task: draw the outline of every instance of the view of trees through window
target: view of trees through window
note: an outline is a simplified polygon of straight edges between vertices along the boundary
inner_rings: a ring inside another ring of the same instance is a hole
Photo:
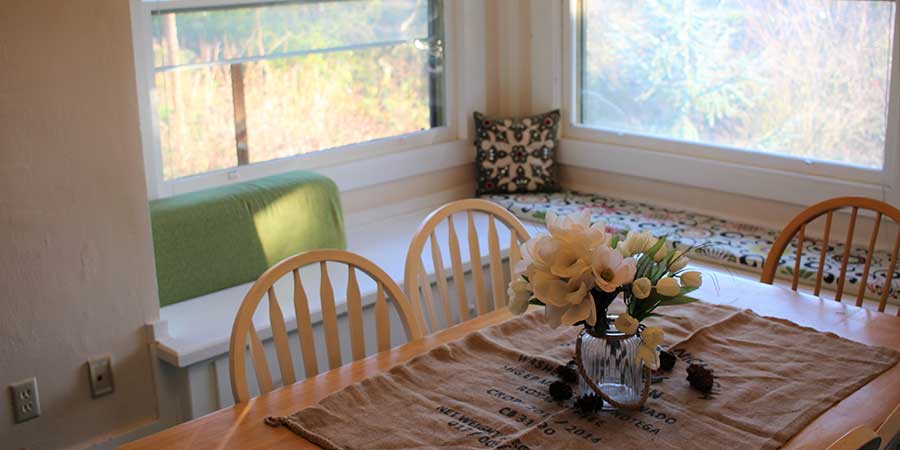
[[[440,0],[405,0],[371,1],[361,0],[281,3],[205,10],[161,11],[153,14],[154,93],[165,180],[423,130],[443,125],[443,32]]]
[[[600,128],[627,131],[673,139],[748,149],[880,169],[884,161],[895,3],[890,1],[777,0],[582,0],[581,83],[581,123]]]

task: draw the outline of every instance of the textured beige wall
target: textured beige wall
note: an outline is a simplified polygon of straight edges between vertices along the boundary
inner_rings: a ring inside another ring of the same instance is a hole
[[[0,449],[51,449],[87,446],[155,420],[156,406],[150,356],[142,336],[142,325],[158,317],[154,269],[139,132],[128,1],[122,0],[3,0],[0,4],[0,376]],[[38,378],[43,417],[21,424],[13,425],[7,384],[29,376]],[[89,357],[110,352],[114,359],[116,393],[96,400],[90,398],[85,362]]]
[[[485,5],[486,23],[486,66],[488,90],[487,113],[497,115],[527,115],[536,113],[531,109],[531,60],[530,2],[523,0],[491,0]]]

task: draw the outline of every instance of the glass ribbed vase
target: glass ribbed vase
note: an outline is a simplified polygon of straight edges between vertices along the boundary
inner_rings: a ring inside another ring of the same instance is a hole
[[[642,341],[638,335],[626,335],[614,330],[606,330],[600,337],[588,332],[582,333],[579,354],[583,372],[579,382],[579,395],[595,394],[601,395],[606,401],[605,408],[634,409],[640,408],[646,400],[646,395],[649,388],[649,373],[637,359],[637,353]],[[594,386],[589,383],[585,376],[589,377]]]

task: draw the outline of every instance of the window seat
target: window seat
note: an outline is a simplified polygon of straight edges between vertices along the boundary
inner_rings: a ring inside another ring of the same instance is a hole
[[[680,245],[694,245],[710,241],[714,245],[701,250],[693,259],[714,265],[731,267],[758,276],[768,250],[778,231],[681,210],[672,210],[646,204],[573,191],[554,194],[502,195],[483,196],[511,211],[524,222],[531,233],[545,232],[543,222],[547,211],[566,214],[588,207],[592,208],[594,221],[603,220],[618,233],[633,228],[651,231],[657,235],[667,234]],[[160,321],[153,325],[160,358],[173,366],[182,367],[227,354],[233,317],[252,283],[246,283],[160,308]],[[373,260],[402,286],[406,249],[419,223],[439,204],[347,229],[348,249]],[[877,298],[880,294],[890,257],[887,251],[877,251],[870,270],[867,296]],[[851,253],[845,292],[856,293],[864,262],[865,248],[855,246]],[[844,246],[832,243],[829,250],[823,280],[823,287],[834,289]],[[821,243],[808,240],[804,247],[813,251],[804,253],[802,282],[814,283]],[[275,285],[289,331],[296,329],[289,282]],[[338,266],[329,266],[339,314],[345,310],[344,293],[347,273]],[[794,263],[794,246],[790,245],[777,271],[780,278],[790,278]],[[314,323],[320,320],[317,283],[308,283],[310,306]],[[374,301],[374,284],[366,277],[359,278],[364,307]],[[265,311],[260,311],[255,322],[261,338],[266,339],[271,335]],[[467,228],[464,217],[457,217],[457,230],[461,242],[466,242]],[[303,269],[304,280],[318,280],[318,266]],[[482,235],[487,232],[486,216],[476,215],[476,227]],[[501,247],[508,252],[508,231],[499,226]],[[480,239],[482,262],[488,262],[487,239]],[[424,254],[423,260],[432,282],[434,274],[431,258]],[[895,278],[891,298],[898,298],[900,283]],[[443,242],[442,251],[446,262],[449,252]],[[468,263],[468,252],[462,252],[463,262]],[[445,263],[445,269],[450,276],[450,267]]]
[[[675,210],[639,202],[623,200],[595,194],[571,191],[549,194],[526,194],[488,195],[481,197],[503,206],[523,221],[543,224],[547,212],[565,215],[590,207],[593,221],[605,221],[609,227],[619,233],[634,229],[647,230],[657,236],[668,235],[671,242],[683,247],[705,244],[712,244],[695,252],[694,259],[739,269],[757,274],[761,273],[765,258],[780,231],[737,222],[685,210]],[[890,263],[890,251],[875,250],[866,287],[866,298],[880,299]],[[823,241],[806,238],[804,242],[800,279],[802,284],[815,284]],[[858,291],[866,259],[866,247],[852,246],[850,255],[844,292],[855,295]],[[844,243],[835,243],[833,237],[826,254],[822,288],[835,289],[844,251]],[[790,243],[780,261],[776,277],[792,280],[796,251],[796,243]],[[889,297],[896,301],[900,296],[900,280],[894,276]]]
[[[160,320],[152,325],[159,358],[175,367],[184,367],[227,354],[233,320],[238,308],[253,283],[246,283],[160,308]],[[348,250],[358,253],[370,259],[381,267],[402,287],[406,252],[413,235],[421,221],[439,205],[435,205],[360,226],[347,228]],[[314,265],[304,268],[301,272],[308,294],[313,324],[322,321],[318,292],[319,267]],[[292,302],[292,285],[290,279],[282,279],[275,287],[289,332],[297,328]],[[338,314],[346,312],[345,291],[347,277],[345,268],[340,265],[329,265],[329,274],[333,285]],[[359,276],[359,281],[364,307],[375,302],[375,283],[366,276]],[[260,308],[253,320],[261,339],[266,340],[272,336],[265,308]],[[467,227],[464,214],[454,218],[460,242],[467,242]],[[475,214],[475,223],[480,235],[486,235],[488,227],[487,215]],[[509,233],[504,227],[497,227],[502,250],[508,252]],[[447,242],[441,242],[448,279],[451,272]],[[434,283],[434,270],[430,255],[423,258],[430,280]],[[489,261],[487,239],[480,239],[483,264]],[[468,251],[463,251],[462,256],[463,264],[469,263]],[[440,234],[446,233],[443,225],[436,230]],[[470,301],[474,307],[474,296],[469,295]]]

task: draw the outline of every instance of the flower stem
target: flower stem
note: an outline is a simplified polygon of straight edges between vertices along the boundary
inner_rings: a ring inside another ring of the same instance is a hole
[[[595,324],[589,331],[596,336],[603,336],[610,327],[607,315],[608,315],[608,309],[617,296],[619,292],[615,291],[611,293],[608,293],[598,289],[594,289],[590,292],[595,303],[596,313],[597,315]]]

